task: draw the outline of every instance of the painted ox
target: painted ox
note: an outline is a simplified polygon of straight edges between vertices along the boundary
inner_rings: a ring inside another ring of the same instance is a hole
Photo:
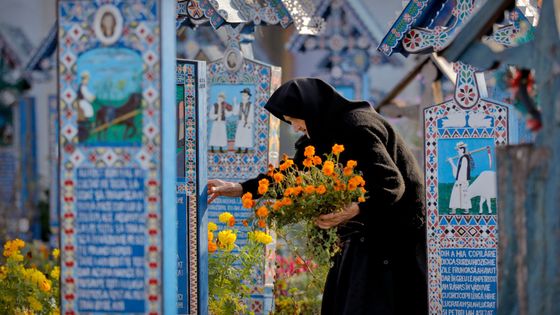
[[[479,208],[479,214],[482,214],[483,210],[483,203],[486,202],[489,214],[490,213],[491,215],[492,211],[491,199],[496,198],[496,175],[495,171],[484,171],[480,173],[480,174],[468,188],[468,195],[470,199],[478,196],[480,197]]]

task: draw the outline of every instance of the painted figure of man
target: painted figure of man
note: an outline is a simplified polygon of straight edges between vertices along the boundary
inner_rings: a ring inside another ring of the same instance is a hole
[[[96,98],[94,94],[89,90],[88,86],[90,78],[89,72],[85,71],[81,73],[81,81],[79,86],[77,95],[78,109],[78,137],[80,141],[87,139],[89,132],[89,128],[91,123],[90,119],[94,116],[94,110],[92,104]]]
[[[233,106],[225,101],[225,93],[220,91],[217,101],[210,110],[210,113],[209,117],[212,121],[212,128],[210,134],[209,146],[210,146],[212,152],[214,152],[214,147],[218,148],[220,152],[223,152],[223,147],[227,147],[227,139],[226,118],[231,115],[232,109],[233,111]]]
[[[239,154],[243,149],[246,154],[248,150],[253,145],[252,140],[252,132],[253,116],[254,112],[253,107],[250,101],[250,98],[252,95],[249,88],[244,88],[241,92],[241,102],[239,105],[239,120],[238,120],[235,138],[235,145],[238,149]]]
[[[470,197],[468,191],[472,168],[474,167],[474,162],[467,150],[467,144],[461,141],[456,144],[455,148],[459,156],[457,165],[455,165],[452,158],[448,158],[448,162],[450,163],[455,181],[450,198],[449,207],[451,210],[451,214],[456,214],[456,209],[462,209],[465,215],[468,213],[472,206]]]
[[[92,118],[94,114],[94,112],[92,104],[95,99],[95,96],[88,88],[89,81],[90,77],[89,72],[85,71],[81,75],[81,81],[79,86],[77,98],[79,107],[78,121],[85,120]]]
[[[111,13],[109,12],[105,12],[102,17],[101,19],[100,26],[102,32],[105,37],[109,38],[113,36],[115,30],[116,22],[115,16]]]

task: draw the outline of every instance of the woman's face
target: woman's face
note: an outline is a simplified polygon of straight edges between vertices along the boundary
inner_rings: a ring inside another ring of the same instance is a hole
[[[307,131],[307,127],[305,121],[302,119],[295,118],[285,115],[284,114],[284,119],[289,123],[290,123],[292,127],[295,132],[301,132],[305,133],[309,138],[309,135]]]

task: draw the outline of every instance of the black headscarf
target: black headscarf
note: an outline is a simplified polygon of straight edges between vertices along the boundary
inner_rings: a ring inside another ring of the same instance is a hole
[[[308,134],[312,141],[316,143],[323,143],[328,142],[332,137],[332,132],[337,128],[331,128],[343,114],[354,109],[364,107],[370,107],[368,103],[364,101],[360,102],[351,101],[345,98],[336,91],[332,86],[320,79],[316,78],[301,78],[288,81],[279,87],[270,98],[264,108],[278,118],[286,122],[284,115],[304,120],[306,124]]]

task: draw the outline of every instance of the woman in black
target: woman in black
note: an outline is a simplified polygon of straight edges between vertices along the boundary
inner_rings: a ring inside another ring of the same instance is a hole
[[[368,199],[363,204],[352,203],[340,212],[319,216],[316,223],[321,229],[337,226],[342,242],[342,251],[334,257],[334,263],[327,277],[322,301],[322,314],[387,314],[400,315],[427,314],[427,285],[425,273],[425,230],[422,180],[415,159],[393,127],[366,102],[354,102],[346,99],[321,79],[307,78],[288,81],[275,91],[265,106],[268,111],[279,119],[292,124],[295,130],[303,131],[307,137],[301,139],[295,159],[296,163],[300,162],[304,147],[309,144],[314,145],[318,156],[329,152],[334,144],[342,144],[346,148],[339,157],[342,164],[351,159],[358,162],[357,169],[362,172],[365,180]],[[209,181],[210,201],[219,196],[239,196],[248,191],[256,195],[259,180],[266,175],[259,176],[240,184],[213,180]]]

